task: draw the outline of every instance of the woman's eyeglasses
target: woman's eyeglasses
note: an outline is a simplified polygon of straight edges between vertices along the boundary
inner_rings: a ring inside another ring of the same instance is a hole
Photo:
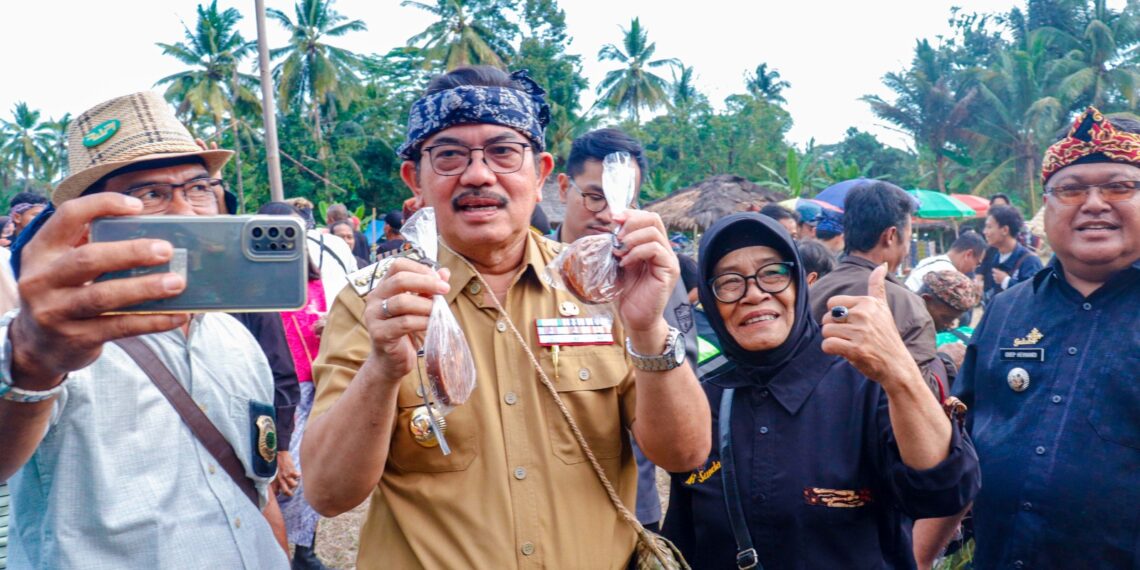
[[[746,295],[749,280],[755,281],[758,288],[763,292],[770,294],[777,294],[787,289],[792,280],[792,270],[795,266],[794,262],[775,262],[760,267],[754,275],[746,276],[742,274],[733,272],[724,273],[717,276],[709,283],[714,295],[719,302],[726,303],[735,303]]]

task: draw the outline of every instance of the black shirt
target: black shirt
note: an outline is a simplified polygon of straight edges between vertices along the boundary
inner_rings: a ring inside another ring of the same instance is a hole
[[[1066,283],[1060,263],[1056,259],[1036,276],[996,297],[973,335],[955,391],[970,408],[967,421],[985,474],[985,486],[975,502],[976,568],[1140,569],[1140,324],[1140,261],[1119,273],[1086,298]],[[1023,372],[1027,385],[1016,381]]]
[[[940,517],[958,513],[968,505],[980,486],[977,458],[969,439],[954,426],[949,457],[929,471],[915,471],[902,462],[891,426],[885,392],[842,359],[823,353],[818,339],[765,385],[748,381],[748,374],[732,363],[701,379],[713,414],[713,451],[703,467],[690,473],[672,474],[670,502],[663,533],[677,544],[694,568],[735,568],[736,547],[726,510],[720,459],[716,438],[722,385],[737,385],[731,420],[736,468],[745,516],[759,559],[766,569],[915,568],[909,532],[911,518]]]

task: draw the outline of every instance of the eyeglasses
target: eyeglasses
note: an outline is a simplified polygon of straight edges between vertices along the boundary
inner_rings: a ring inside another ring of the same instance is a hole
[[[1101,198],[1108,202],[1128,201],[1135,196],[1138,188],[1140,188],[1140,181],[1116,181],[1102,184],[1078,185],[1069,185],[1057,186],[1046,189],[1045,193],[1053,195],[1062,205],[1078,205],[1084,203],[1093,189],[1099,189]]]
[[[150,184],[120,193],[139,199],[143,204],[143,214],[150,214],[159,213],[168,209],[173,200],[174,192],[180,190],[185,201],[195,208],[205,208],[217,205],[217,188],[225,189],[225,183],[222,179],[204,178],[198,178],[178,185],[168,184]]]
[[[795,266],[794,262],[776,262],[761,266],[753,276],[747,276],[733,272],[724,273],[715,277],[710,283],[714,295],[720,303],[735,303],[744,297],[747,292],[748,281],[754,280],[759,290],[769,294],[777,294],[788,288],[792,279],[792,270]]]
[[[600,213],[607,209],[608,202],[604,195],[594,192],[587,192],[581,189],[572,178],[569,181],[571,187],[579,193],[583,199],[584,207],[589,211],[593,213]],[[637,208],[636,198],[633,198],[627,207],[633,210]]]
[[[440,176],[454,176],[462,174],[472,163],[474,151],[483,151],[483,163],[493,172],[500,174],[508,174],[516,172],[521,169],[529,144],[517,142],[498,142],[479,147],[471,147],[456,143],[450,143],[431,146],[424,149],[428,154],[433,171]]]

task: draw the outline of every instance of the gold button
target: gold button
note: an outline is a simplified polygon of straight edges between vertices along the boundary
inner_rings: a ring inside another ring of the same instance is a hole
[[[527,474],[526,469],[522,467],[517,467],[514,471],[514,477],[519,480],[525,479]]]
[[[423,386],[417,386],[415,390],[417,396],[422,398],[424,395],[424,391]]]
[[[209,463],[208,467],[208,471],[210,475],[212,475],[216,473],[216,469],[214,465]]]
[[[241,527],[241,521],[240,517],[236,517],[234,523],[235,527],[240,529]]]
[[[512,405],[516,404],[518,400],[517,395],[513,392],[509,392],[505,394],[504,400],[508,405]]]
[[[590,376],[590,371],[586,368],[581,368],[578,372],[578,376],[580,380],[584,381],[589,380]]]
[[[535,550],[535,546],[532,543],[529,542],[522,544],[521,551],[524,555],[529,556],[533,554]]]
[[[497,331],[501,333],[506,331],[507,330],[507,326],[505,322],[501,320],[497,322],[496,327]]]
[[[477,282],[473,282],[468,288],[469,292],[472,294],[478,294],[481,290],[481,285]]]

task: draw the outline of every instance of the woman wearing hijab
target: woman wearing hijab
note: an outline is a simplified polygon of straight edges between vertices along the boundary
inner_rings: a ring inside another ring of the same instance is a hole
[[[676,543],[694,568],[915,568],[909,532],[912,519],[955,515],[968,505],[980,487],[977,457],[963,429],[950,420],[928,390],[899,336],[883,297],[884,268],[874,271],[869,289],[881,298],[836,296],[822,329],[810,315],[805,272],[793,240],[778,222],[744,212],[720,220],[703,237],[699,257],[699,296],[722,347],[725,363],[700,378],[713,411],[714,448],[704,466],[690,473],[674,474],[664,534]]]

